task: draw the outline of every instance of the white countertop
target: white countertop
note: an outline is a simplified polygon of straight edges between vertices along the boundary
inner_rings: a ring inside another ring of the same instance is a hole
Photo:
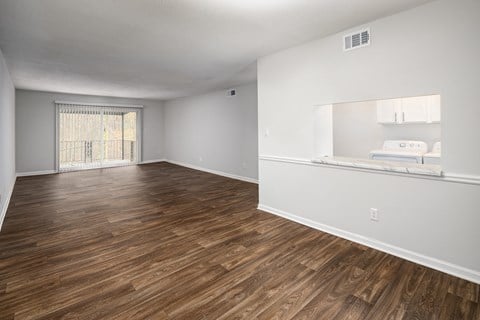
[[[338,157],[319,157],[313,159],[312,162],[322,164],[342,166],[376,170],[411,174],[435,176],[442,176],[441,166],[409,163],[404,162],[382,161],[366,159],[362,159]]]

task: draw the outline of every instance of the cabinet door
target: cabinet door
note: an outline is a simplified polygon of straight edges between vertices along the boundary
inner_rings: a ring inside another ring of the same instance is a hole
[[[400,99],[390,99],[386,100],[377,100],[377,122],[387,124],[393,124],[398,122],[398,115],[401,106]]]
[[[422,96],[424,97],[416,97],[402,98],[402,111],[400,115],[400,121],[398,122],[405,123],[410,123],[427,122],[427,103],[428,97]]]
[[[440,105],[441,105],[440,95],[435,95],[431,96],[428,96],[427,104],[428,118],[428,122],[440,123],[441,119],[441,109]]]

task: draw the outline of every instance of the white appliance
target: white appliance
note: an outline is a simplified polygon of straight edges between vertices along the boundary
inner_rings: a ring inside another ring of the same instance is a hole
[[[425,154],[424,155],[424,164],[439,165],[441,164],[441,142],[435,142],[433,146],[432,151]]]
[[[423,155],[428,151],[428,147],[426,143],[422,141],[398,140],[385,140],[383,146],[382,150],[375,150],[371,151],[369,155],[371,160],[374,160],[404,162],[422,164],[423,162]]]

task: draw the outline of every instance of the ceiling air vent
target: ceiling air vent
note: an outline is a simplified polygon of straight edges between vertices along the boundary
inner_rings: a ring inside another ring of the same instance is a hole
[[[368,28],[363,30],[352,33],[344,36],[344,51],[348,51],[353,49],[360,48],[366,46],[370,44],[370,29]]]

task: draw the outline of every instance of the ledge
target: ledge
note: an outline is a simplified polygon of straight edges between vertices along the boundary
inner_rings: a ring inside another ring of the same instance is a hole
[[[441,177],[442,173],[441,167],[436,165],[421,165],[412,163],[394,162],[381,161],[364,159],[360,159],[336,157],[323,157],[321,158],[314,158],[311,162],[316,163],[349,167],[366,169],[408,174],[423,175]]]
[[[262,155],[258,157],[260,161],[266,161],[286,163],[319,167],[323,167],[341,170],[355,171],[387,175],[391,175],[417,179],[422,179],[433,180],[442,182],[459,183],[463,184],[480,185],[480,176],[474,175],[459,174],[443,172],[442,176],[427,175],[407,173],[406,172],[392,171],[378,170],[369,168],[348,166],[314,162],[309,159],[294,158],[277,156]]]

